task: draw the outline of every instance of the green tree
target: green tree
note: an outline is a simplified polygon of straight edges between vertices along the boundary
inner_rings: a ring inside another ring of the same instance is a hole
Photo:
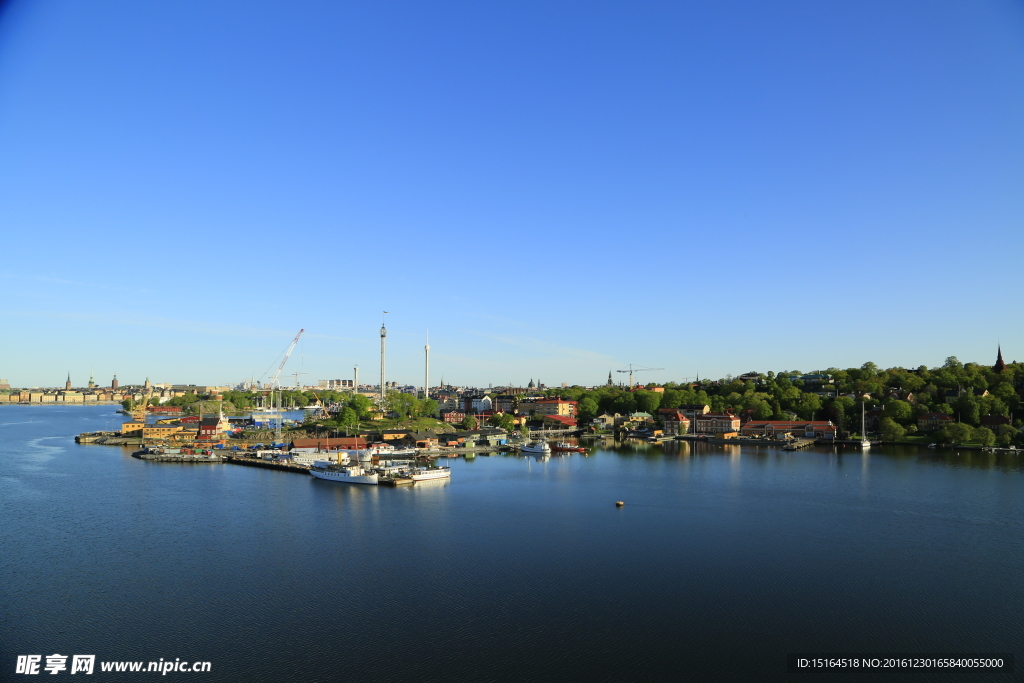
[[[368,397],[361,394],[354,394],[349,398],[347,407],[351,408],[356,413],[358,420],[365,420],[373,406],[373,402]]]
[[[993,431],[985,427],[980,427],[975,429],[973,435],[973,439],[980,442],[981,445],[985,447],[989,447],[994,445],[996,441],[996,436]]]
[[[942,428],[937,435],[942,441],[959,445],[971,439],[973,432],[973,428],[969,425],[962,423],[954,423]]]
[[[892,442],[901,440],[905,435],[906,430],[892,418],[888,417],[884,417],[881,421],[881,426],[882,440]]]
[[[659,392],[640,390],[634,394],[637,407],[641,412],[646,412],[653,415],[657,410],[660,405],[662,396]]]
[[[599,410],[597,402],[588,395],[580,400],[578,407],[579,409],[579,421],[588,421],[597,415]]]
[[[471,415],[469,415],[464,418],[461,425],[464,430],[468,430],[470,431],[478,429],[478,421],[476,417]]]
[[[757,420],[767,420],[771,418],[772,414],[772,407],[765,401],[759,401],[754,408],[753,418]]]
[[[340,412],[337,419],[339,425],[343,427],[348,427],[356,425],[358,422],[358,416],[355,410],[350,407],[345,407]]]
[[[890,400],[885,404],[884,411],[885,416],[899,422],[903,422],[911,419],[913,411],[912,406],[907,401],[899,400]]]
[[[1019,433],[1017,429],[1010,425],[1000,425],[997,429],[997,440],[1000,446],[1005,447],[1011,445],[1014,439]]]

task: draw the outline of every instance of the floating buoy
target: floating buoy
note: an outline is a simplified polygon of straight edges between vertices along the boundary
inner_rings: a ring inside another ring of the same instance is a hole
[[[625,505],[624,501],[618,501],[615,503],[616,507],[622,507]]]

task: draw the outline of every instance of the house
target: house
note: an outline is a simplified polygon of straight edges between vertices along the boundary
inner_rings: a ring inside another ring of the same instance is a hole
[[[451,424],[457,424],[462,423],[466,416],[464,411],[452,409],[453,410],[442,410],[439,417],[445,422]]]
[[[992,428],[1011,424],[1011,419],[1006,416],[988,414],[980,418],[980,425],[984,427]]]
[[[681,412],[692,421],[699,415],[703,415],[709,413],[710,409],[710,406],[703,404],[684,404],[679,406],[678,410]]]
[[[681,412],[677,411],[672,411],[662,415],[665,436],[673,436],[685,434],[689,431],[690,425],[690,419]]]
[[[721,413],[702,413],[691,419],[694,433],[698,433],[707,434],[712,433],[716,434],[728,432],[735,432],[740,430],[740,419],[730,411],[726,411]]]
[[[224,433],[232,431],[229,421],[221,416],[214,416],[210,417],[204,417],[199,421],[197,440],[210,440],[220,438]]]
[[[575,418],[561,415],[543,415],[542,421],[545,428],[562,429],[576,429],[578,423]]]
[[[929,432],[936,431],[947,425],[955,422],[953,417],[944,413],[938,412],[930,412],[920,416],[917,421],[919,431]]]
[[[594,418],[591,422],[591,426],[597,429],[613,429],[618,421],[616,420],[622,416],[616,412],[614,415],[605,413]]]
[[[796,421],[753,420],[743,425],[740,431],[741,435],[751,437],[773,438],[778,439],[790,436],[796,436],[804,438],[827,439],[832,440],[836,438],[836,427],[829,421]]]
[[[864,412],[864,424],[867,431],[872,432],[880,431],[880,423],[883,416],[884,418],[884,409],[880,407]]]

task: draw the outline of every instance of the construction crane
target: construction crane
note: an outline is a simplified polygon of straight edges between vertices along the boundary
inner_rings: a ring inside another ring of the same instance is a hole
[[[269,386],[273,391],[277,386],[277,381],[280,374],[304,331],[304,329],[301,329],[292,341],[284,355],[284,357],[275,373],[269,382]]]
[[[664,370],[664,368],[652,368],[637,366],[630,364],[629,369],[621,370],[616,371],[620,373],[628,373],[629,377],[629,388],[632,389],[634,385],[633,378],[633,373],[638,372]]]

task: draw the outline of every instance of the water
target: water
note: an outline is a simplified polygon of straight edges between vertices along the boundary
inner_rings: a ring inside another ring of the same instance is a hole
[[[111,407],[0,407],[0,543],[0,680],[12,679],[17,654],[95,654],[98,660],[210,660],[211,673],[167,675],[213,681],[783,680],[788,652],[1021,652],[1024,635],[1024,457],[895,449],[785,452],[765,447],[728,447],[675,443],[618,448],[542,461],[505,456],[452,460],[453,480],[395,489],[351,487],[284,472],[226,465],[173,465],[138,461],[125,449],[73,443],[73,435],[119,422]],[[946,671],[927,680],[962,680],[966,674]],[[983,680],[1014,680],[1012,675],[985,675]]]

